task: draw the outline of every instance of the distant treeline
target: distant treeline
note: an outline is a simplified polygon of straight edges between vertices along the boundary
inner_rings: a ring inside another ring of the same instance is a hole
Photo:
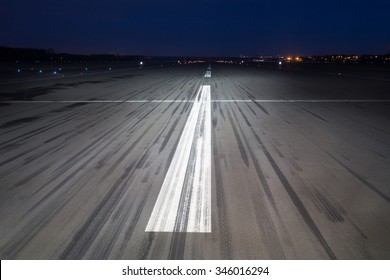
[[[65,61],[97,61],[114,60],[118,61],[123,60],[135,60],[144,59],[144,56],[138,55],[125,55],[103,54],[97,54],[85,55],[62,53],[57,53],[52,49],[46,49],[24,48],[15,48],[3,46],[0,46],[0,61]]]
[[[254,61],[277,62],[282,60],[287,62],[324,63],[390,63],[390,54],[372,55],[352,55],[339,54],[316,56],[302,56],[297,58],[293,57],[275,56],[270,56],[250,57],[246,56],[223,58],[177,57],[147,57],[140,55],[127,55],[105,54],[96,54],[86,55],[62,53],[57,53],[52,49],[20,48],[15,48],[3,46],[0,46],[0,61],[7,62],[18,62],[38,61],[42,62],[55,61],[59,62],[62,61],[131,61],[139,60],[172,61],[178,60],[191,61],[205,60],[203,61],[214,61],[227,60],[237,62],[244,60],[248,62]]]
[[[314,63],[318,62],[323,63],[364,63],[362,64],[371,63],[390,63],[390,54],[383,54],[379,55],[371,54],[367,54],[359,55],[361,56],[350,54],[352,55],[338,54],[332,54],[334,55],[312,56],[308,57],[304,57],[303,60],[305,62],[310,62]]]

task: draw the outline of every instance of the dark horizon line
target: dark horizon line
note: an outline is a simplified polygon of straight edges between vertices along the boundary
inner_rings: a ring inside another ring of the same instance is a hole
[[[293,54],[275,55],[265,55],[267,54],[259,55],[248,55],[226,56],[215,56],[207,55],[203,56],[195,55],[161,55],[139,54],[131,54],[109,53],[91,53],[87,54],[83,53],[67,52],[58,52],[52,48],[45,48],[23,47],[13,47],[2,45],[0,45],[0,52],[2,48],[3,49],[17,50],[32,51],[46,51],[48,56],[49,54],[58,55],[83,56],[112,56],[125,57],[164,58],[176,58],[181,59],[185,58],[206,59],[212,59],[223,58],[228,59],[247,58],[270,57],[296,57],[307,58],[311,57],[332,56],[342,55],[343,56],[383,56],[390,55],[390,52],[386,53],[363,53],[359,54],[351,52],[333,53],[320,54],[302,55]]]

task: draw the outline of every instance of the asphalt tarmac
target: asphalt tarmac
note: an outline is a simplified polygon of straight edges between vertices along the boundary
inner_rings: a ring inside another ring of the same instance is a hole
[[[1,82],[0,89],[0,259],[390,259],[390,76],[356,71],[352,72],[330,69],[264,65],[257,66],[213,64],[175,65],[153,66],[37,80]]]

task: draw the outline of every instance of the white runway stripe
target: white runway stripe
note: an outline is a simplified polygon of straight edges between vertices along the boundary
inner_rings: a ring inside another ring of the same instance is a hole
[[[210,86],[206,85],[200,88],[188,118],[163,184],[145,231],[150,232],[211,232],[211,117]]]
[[[0,100],[0,103],[16,104],[45,103],[193,103],[195,100],[183,100],[177,99],[179,100],[9,100],[11,101],[4,100]],[[260,103],[373,103],[390,102],[390,100],[375,99],[373,100],[368,99],[360,100],[314,100],[287,100],[289,99],[281,100],[258,100],[244,99],[220,100],[212,100],[209,102],[224,103],[236,103],[245,102],[249,103],[253,102]]]
[[[373,103],[380,102],[390,102],[390,100],[370,100],[368,99],[362,100],[314,100],[316,99],[310,100],[304,100],[306,99],[298,100],[283,99],[277,100],[262,100],[240,99],[227,99],[225,100],[222,99],[218,100],[211,100],[211,102],[222,103],[249,103],[253,102],[260,103],[366,103],[375,102]]]
[[[211,77],[211,71],[206,71],[205,77]]]

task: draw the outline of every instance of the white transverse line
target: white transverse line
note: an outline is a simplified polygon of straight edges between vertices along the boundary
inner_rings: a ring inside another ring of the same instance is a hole
[[[0,103],[17,104],[43,103],[192,103],[195,101],[191,100],[182,99],[172,100],[168,99],[164,100],[159,100],[154,100],[0,100]],[[271,103],[369,103],[373,103],[390,102],[389,98],[388,100],[373,99],[365,99],[355,100],[351,99],[345,100],[341,99],[339,100],[335,99],[327,100],[291,100],[287,99],[275,100],[263,100],[241,99],[227,99],[225,100],[222,99],[218,100],[212,100],[209,102],[224,103],[238,103],[242,102]]]
[[[181,136],[153,210],[145,231],[150,232],[211,232],[211,116],[210,85],[203,85],[200,89],[197,95]]]
[[[60,79],[76,77],[85,76],[90,76],[102,74],[107,74],[108,71],[104,71],[104,70],[100,72],[81,73],[75,74],[67,74],[66,76],[61,73],[58,75],[46,78],[32,79],[25,80],[21,80],[5,82],[1,82],[0,85],[13,84],[18,84],[28,82],[33,82],[49,80]],[[129,71],[129,68],[124,68],[126,69],[114,70],[108,72],[111,73]],[[62,74],[63,76],[60,75]]]
[[[211,71],[206,71],[205,77],[211,77]]]

